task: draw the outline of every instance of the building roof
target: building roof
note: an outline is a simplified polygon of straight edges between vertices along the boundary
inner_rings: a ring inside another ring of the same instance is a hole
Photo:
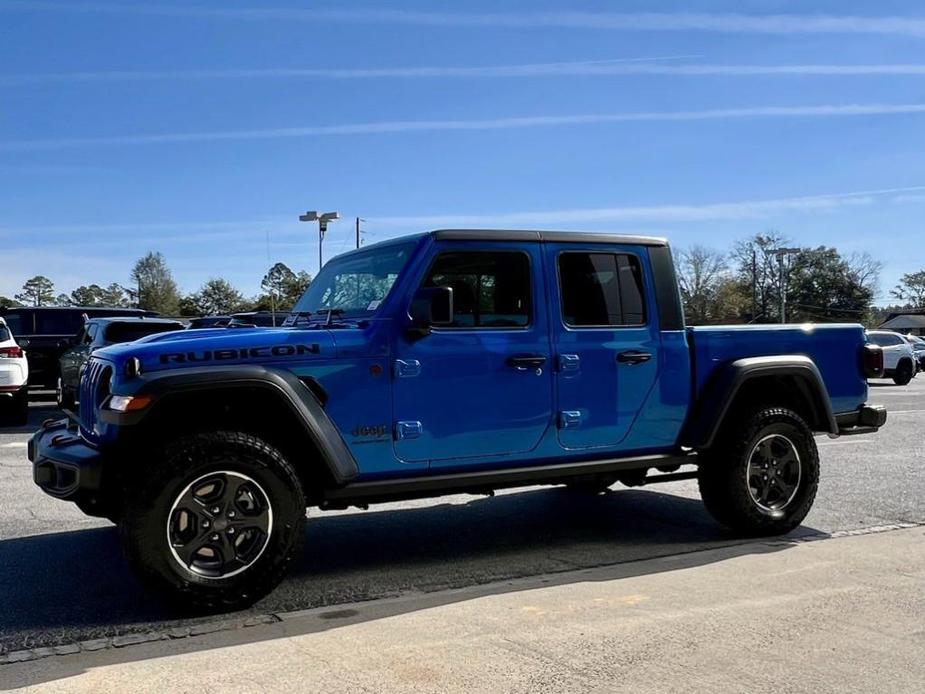
[[[882,329],[894,330],[913,329],[925,329],[925,315],[907,314],[897,316],[888,320],[879,326]]]

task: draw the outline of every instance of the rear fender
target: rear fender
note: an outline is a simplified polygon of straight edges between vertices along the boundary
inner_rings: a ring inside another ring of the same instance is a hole
[[[754,387],[756,379],[770,379],[769,384],[776,381],[789,390],[805,404],[808,424],[812,430],[838,435],[838,427],[826,389],[818,368],[810,358],[802,355],[783,355],[739,359],[717,370],[707,383],[696,403],[686,426],[682,438],[683,445],[698,449],[705,449],[712,446],[717,434],[728,419],[736,413],[735,402],[749,383]],[[769,388],[768,406],[779,404],[773,396],[781,391]]]

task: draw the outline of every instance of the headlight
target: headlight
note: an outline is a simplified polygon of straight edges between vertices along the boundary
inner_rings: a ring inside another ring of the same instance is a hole
[[[151,400],[151,396],[128,396],[112,395],[109,400],[107,406],[109,410],[120,412],[135,411],[142,409],[148,405]]]

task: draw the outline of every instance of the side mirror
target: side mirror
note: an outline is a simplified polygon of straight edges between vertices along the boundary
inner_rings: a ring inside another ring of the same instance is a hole
[[[413,297],[410,308],[410,313],[412,324],[412,329],[421,335],[428,334],[431,327],[452,325],[454,319],[453,304],[453,292],[451,287],[426,287],[418,290]]]

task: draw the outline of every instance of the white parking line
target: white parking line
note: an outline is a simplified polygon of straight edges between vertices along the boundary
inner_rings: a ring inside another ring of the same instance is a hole
[[[26,448],[28,444],[25,442],[12,442],[0,445],[0,448]]]
[[[903,414],[918,413],[925,412],[925,409],[898,410],[889,410],[888,408],[887,413],[888,415]]]
[[[872,444],[877,442],[875,440],[865,439],[855,439],[842,440],[824,441],[817,442],[817,446],[851,445],[852,444]]]

